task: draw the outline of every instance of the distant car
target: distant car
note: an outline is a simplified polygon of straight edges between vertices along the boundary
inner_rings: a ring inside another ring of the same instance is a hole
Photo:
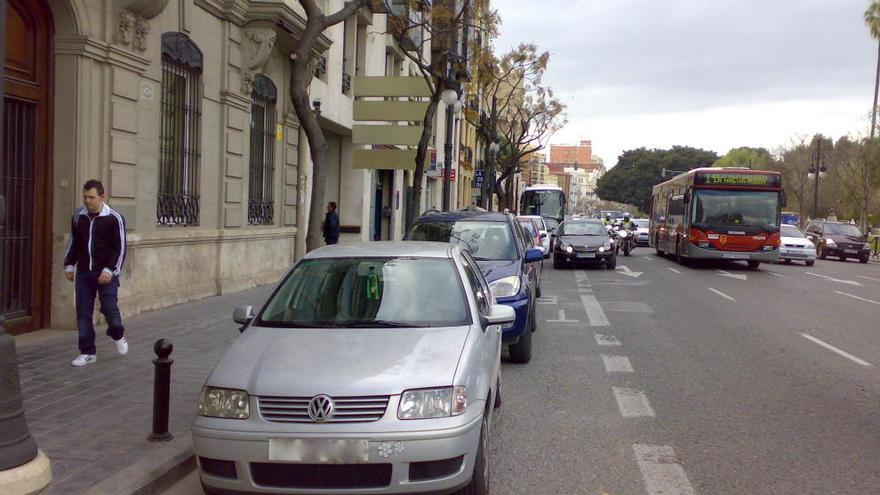
[[[516,313],[516,321],[503,327],[503,344],[508,346],[510,359],[514,363],[527,363],[531,360],[532,334],[537,328],[536,298],[539,285],[540,270],[533,264],[543,262],[543,255],[540,249],[530,247],[524,240],[521,229],[514,216],[508,213],[476,212],[456,212],[452,213],[429,213],[418,218],[408,233],[406,239],[412,241],[434,241],[455,243],[465,247],[474,258],[489,284],[491,291],[499,303],[512,307]]]
[[[649,246],[649,219],[634,219],[633,221],[636,226],[636,236],[635,238],[637,246]]]
[[[541,241],[540,247],[542,248],[545,258],[548,258],[552,250],[550,232],[544,218],[537,215],[521,215],[516,218],[532,219],[537,224]]]
[[[447,493],[460,488],[467,493],[488,494],[489,451],[487,441],[500,386],[501,326],[516,318],[511,308],[496,303],[472,256],[456,245],[435,243],[371,242],[323,247],[307,254],[284,278],[256,316],[249,305],[236,309],[233,319],[242,326],[242,335],[231,345],[209,375],[202,390],[192,428],[193,448],[202,485],[206,494],[251,493],[410,493],[416,485],[419,490]]]
[[[868,263],[870,256],[870,247],[867,236],[863,234],[857,226],[844,222],[821,220],[813,220],[806,229],[806,236],[817,245],[817,257],[824,260],[829,256],[838,257],[842,262],[849,258],[856,258],[862,263]]]
[[[804,261],[807,266],[813,266],[816,258],[816,247],[814,243],[805,236],[803,232],[793,225],[783,224],[780,228],[781,241],[780,246],[780,261],[788,263],[794,260]]]
[[[607,269],[615,269],[617,259],[615,246],[604,225],[601,221],[589,219],[587,220],[570,221],[562,223],[557,231],[558,238],[553,257],[553,268],[561,268],[576,264],[593,263],[604,263]]]

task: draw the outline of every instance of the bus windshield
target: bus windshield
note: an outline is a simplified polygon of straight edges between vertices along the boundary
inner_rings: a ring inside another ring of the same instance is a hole
[[[779,229],[779,192],[723,190],[698,190],[694,196],[693,216],[691,225],[701,230],[735,229],[750,233],[761,231],[772,233]]]
[[[564,217],[564,199],[562,191],[556,190],[527,190],[522,193],[521,208],[521,215],[539,215],[547,219],[555,220],[557,225]]]

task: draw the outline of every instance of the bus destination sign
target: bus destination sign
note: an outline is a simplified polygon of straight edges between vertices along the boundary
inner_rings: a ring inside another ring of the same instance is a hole
[[[696,174],[694,181],[694,185],[723,186],[758,187],[777,188],[781,187],[781,177],[776,174],[743,173],[715,172],[704,172]]]

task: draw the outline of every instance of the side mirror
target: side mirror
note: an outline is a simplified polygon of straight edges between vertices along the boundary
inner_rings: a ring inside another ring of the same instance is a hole
[[[250,305],[245,305],[236,308],[233,313],[233,322],[243,325],[248,325],[253,320],[255,316],[253,312],[253,307]]]
[[[524,262],[528,263],[542,261],[543,259],[543,250],[536,248],[531,248],[526,250]]]
[[[516,316],[514,309],[506,305],[494,304],[490,306],[488,315],[483,318],[484,322],[484,326],[493,325],[502,325],[515,322]]]

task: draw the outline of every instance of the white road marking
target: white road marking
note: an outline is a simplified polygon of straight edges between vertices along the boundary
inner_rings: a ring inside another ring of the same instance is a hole
[[[823,341],[805,333],[801,333],[801,335],[811,341],[836,353],[853,361],[862,366],[869,367],[873,366],[872,364],[859,358]]]
[[[655,413],[651,406],[644,392],[632,389],[619,387],[612,387],[613,392],[617,401],[619,408],[622,417],[654,417]]]
[[[774,276],[784,278],[788,278],[787,276],[771,271],[765,269],[764,271],[769,274]]]
[[[654,261],[653,257],[649,256],[643,256],[643,258],[650,261]]]
[[[572,320],[566,319],[565,312],[565,310],[561,309],[558,310],[559,318],[557,319],[550,319],[546,320],[547,322],[560,323],[577,323],[580,321],[578,320]]]
[[[863,286],[863,284],[853,280],[845,280],[837,279],[832,277],[811,272],[804,272],[805,274],[817,277],[823,278],[829,281],[857,286]]]
[[[683,467],[678,462],[673,448],[668,446],[662,446],[639,444],[633,444],[636,461],[642,474],[648,495],[695,495],[696,493],[689,481]]]
[[[835,293],[849,297],[876,305],[880,305],[880,302],[879,302],[872,300],[863,298],[858,296],[843,292],[839,291],[834,291]]]
[[[602,359],[607,373],[631,373],[634,371],[628,357],[624,356],[615,356],[602,354]]]
[[[594,334],[598,346],[620,346],[621,344],[617,338],[612,335]]]
[[[576,271],[575,273],[575,277],[577,281],[584,281],[584,282],[588,281],[588,275],[583,271]]]
[[[618,265],[615,270],[622,274],[633,278],[637,278],[643,274],[643,272],[634,272],[630,270],[627,266],[623,265]]]
[[[592,289],[588,288],[579,288],[579,293],[584,294],[588,294],[593,293]]]
[[[601,306],[596,299],[595,296],[589,295],[580,295],[581,301],[590,322],[591,326],[611,326]]]
[[[736,302],[736,299],[724,293],[713,288],[707,288],[708,290],[713,292],[722,297],[733,302]]]
[[[880,282],[880,278],[877,278],[865,276],[859,275],[858,277],[863,279]]]
[[[745,281],[746,279],[747,281],[747,275],[743,274],[733,274],[724,270],[719,269],[718,272],[721,276],[723,276],[736,279]]]
[[[543,296],[541,297],[536,299],[536,302],[540,304],[547,304],[556,305],[558,302],[557,296]]]
[[[668,267],[667,268],[667,269],[677,274],[681,274],[681,271],[678,270],[674,268]]]

